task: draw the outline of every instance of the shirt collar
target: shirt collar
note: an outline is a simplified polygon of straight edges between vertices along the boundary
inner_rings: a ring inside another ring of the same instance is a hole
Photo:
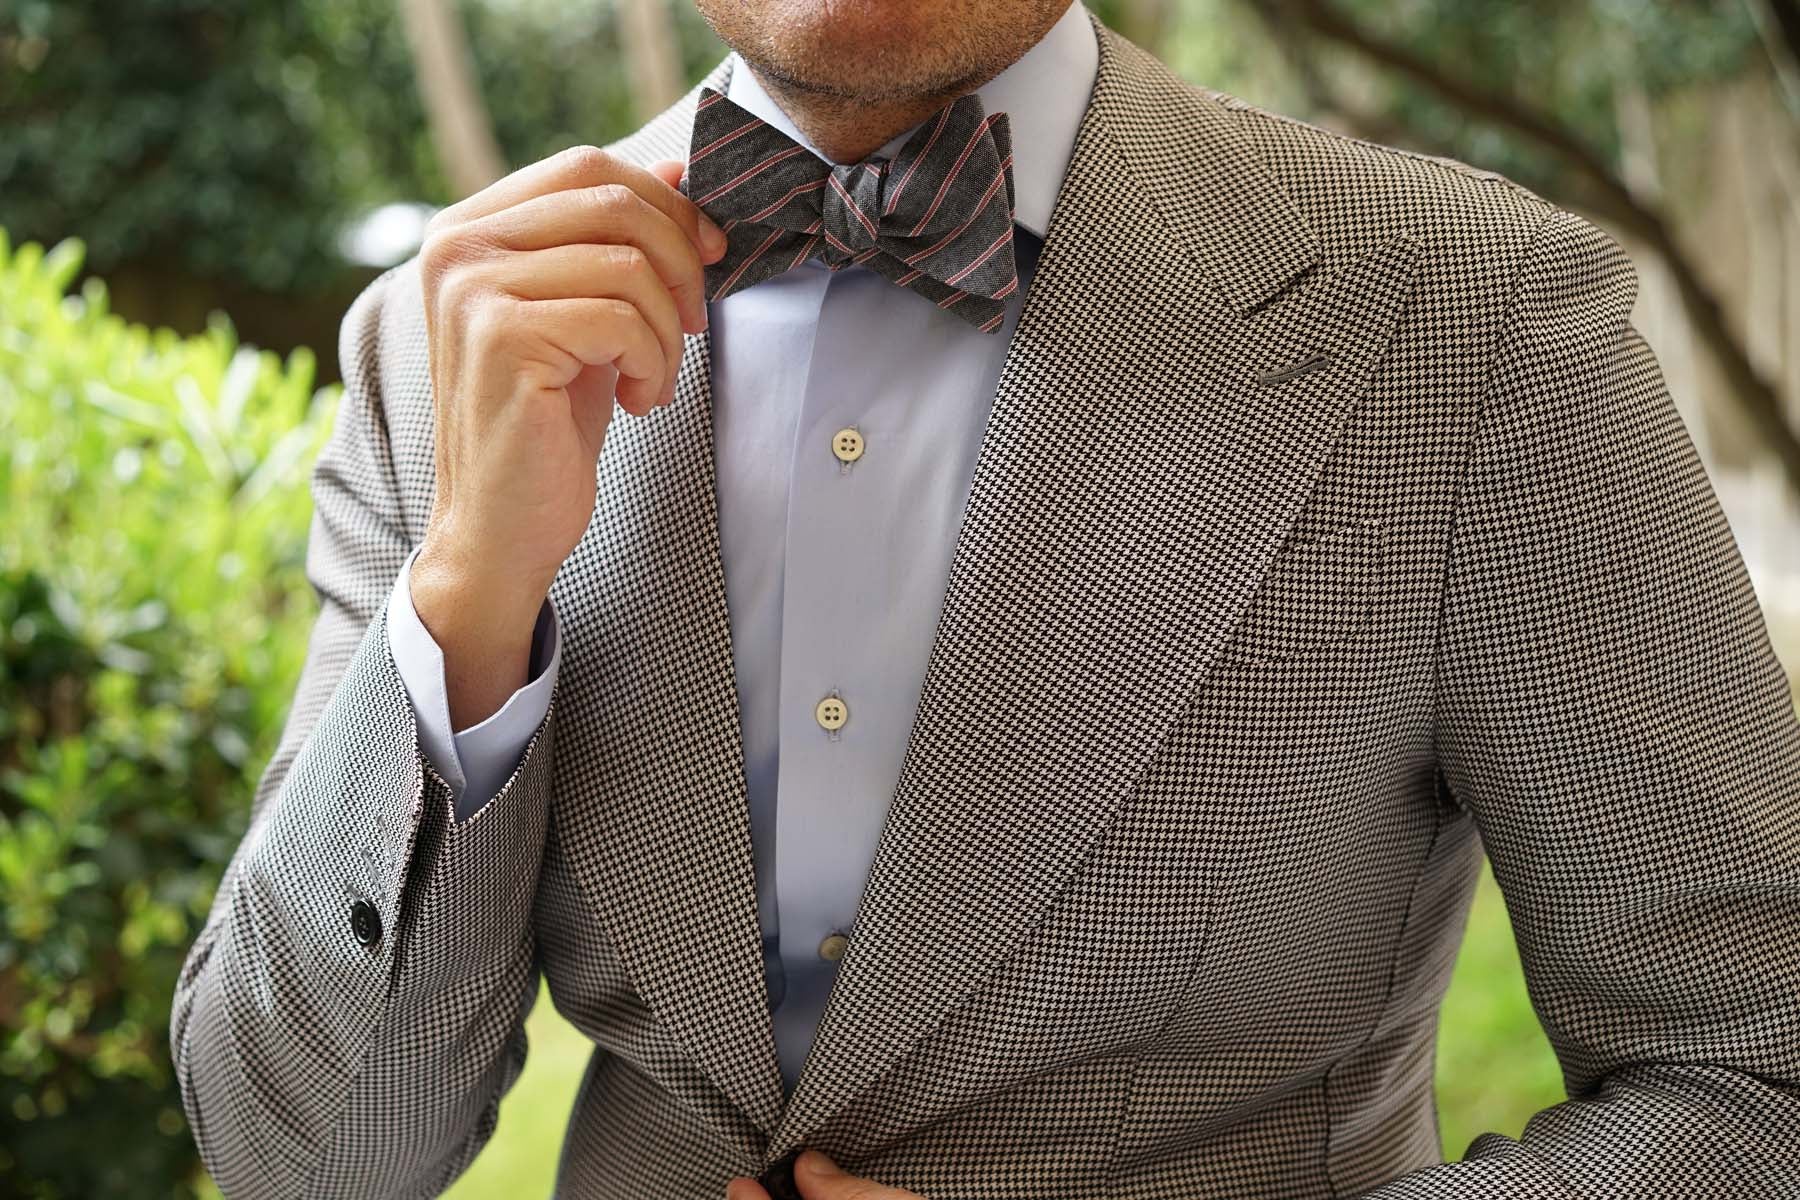
[[[1098,64],[1098,42],[1082,0],[1073,0],[1062,16],[1028,52],[976,92],[986,112],[1007,112],[1013,150],[1014,222],[1043,238],[1089,99]],[[768,122],[826,162],[832,161],[812,145],[734,53],[727,94],[729,100]],[[869,157],[891,158],[918,126],[897,135]]]

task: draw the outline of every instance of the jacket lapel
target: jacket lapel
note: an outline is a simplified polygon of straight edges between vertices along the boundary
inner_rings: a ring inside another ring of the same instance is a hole
[[[636,992],[709,1080],[766,1135],[779,1120],[782,1090],[763,967],[736,688],[718,536],[708,336],[687,336],[673,404],[641,418],[615,414],[598,464],[596,510],[586,535],[557,577],[553,591],[565,642],[559,681],[558,782],[553,801],[554,834]],[[698,88],[613,150],[632,162],[685,157]],[[752,1160],[762,1147],[731,1121],[717,1120],[721,1136]],[[701,84],[725,90],[729,58]],[[716,1107],[692,1096],[683,1099],[718,1118]],[[674,1074],[658,1081],[679,1090],[684,1081]]]
[[[1402,237],[1377,246],[1348,268],[1327,276],[1312,233],[1246,143],[1222,102],[1186,88],[1145,52],[1102,28],[1099,73],[984,434],[910,741],[848,947],[804,1071],[767,1152],[766,1164],[796,1148],[971,997],[1069,882],[1203,677],[1312,490],[1350,410],[1364,391],[1410,290],[1414,245]],[[857,1150],[850,1130],[833,1140],[845,1154]],[[920,1096],[919,1121],[937,1115]]]
[[[565,641],[559,685],[558,784],[552,805],[555,834],[639,996],[718,1089],[766,1134],[775,1127],[783,1098],[763,968],[738,707],[717,531],[707,337],[689,336],[673,403],[643,418],[615,415],[600,458],[597,511],[587,535],[561,571],[553,590]],[[742,1131],[721,1125],[722,1135],[735,1140]]]

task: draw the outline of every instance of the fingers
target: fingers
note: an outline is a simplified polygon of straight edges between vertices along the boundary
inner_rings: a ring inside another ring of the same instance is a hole
[[[581,243],[499,255],[477,268],[485,286],[526,301],[596,298],[622,300],[631,304],[656,335],[666,362],[678,364],[684,351],[683,320],[670,293],[644,252],[632,245]]]
[[[908,1194],[853,1175],[840,1168],[823,1152],[809,1148],[799,1155],[794,1164],[795,1181],[803,1200],[900,1200]]]
[[[505,321],[514,326],[521,343],[536,347],[546,387],[565,388],[585,366],[611,365],[618,373],[617,400],[629,411],[640,417],[671,396],[680,359],[668,359],[656,334],[634,305],[625,300],[601,298],[573,298],[511,302]]]
[[[576,146],[522,168],[433,216],[430,228],[452,227],[497,213],[543,195],[559,191],[623,184],[667,216],[700,252],[716,256],[724,251],[725,239],[719,228],[674,187],[650,172],[592,146]]]
[[[434,354],[434,381],[440,393],[452,390],[438,375],[467,376],[455,360],[464,354],[486,380],[484,395],[558,393],[584,430],[611,413],[610,399],[637,416],[672,400],[685,333],[707,328],[703,264],[717,261],[726,250],[726,236],[677,189],[683,164],[667,159],[651,171],[592,147],[576,147],[521,169],[432,217],[419,257],[426,296],[428,333],[450,359],[441,372]]]
[[[681,314],[682,327],[693,333],[706,328],[703,259],[679,227],[662,211],[624,184],[608,184],[564,190],[534,197],[512,207],[470,223],[459,232],[466,238],[504,249],[533,251],[582,243],[633,247],[646,258],[665,287],[673,293]]]
[[[884,1186],[871,1180],[855,1176],[841,1169],[822,1152],[809,1148],[800,1154],[794,1164],[795,1181],[803,1200],[922,1200],[912,1193]],[[755,1180],[745,1175],[728,1180],[725,1200],[770,1200],[769,1193]]]
[[[635,167],[631,168],[659,186],[640,191],[644,198],[655,204],[680,225],[708,257],[708,261],[713,261],[725,251],[727,240],[724,231],[674,186],[679,179],[679,171],[674,181],[669,181],[647,170]]]

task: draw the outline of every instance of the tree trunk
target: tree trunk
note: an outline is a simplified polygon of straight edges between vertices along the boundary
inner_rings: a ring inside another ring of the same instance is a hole
[[[505,160],[494,133],[491,118],[482,100],[462,23],[452,0],[401,0],[401,12],[418,86],[432,136],[446,180],[458,198],[477,192],[507,173]]]
[[[622,50],[631,82],[636,112],[640,119],[648,120],[679,98],[685,89],[679,46],[667,0],[618,0]]]

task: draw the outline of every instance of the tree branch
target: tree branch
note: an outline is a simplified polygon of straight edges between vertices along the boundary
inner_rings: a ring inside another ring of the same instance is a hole
[[[1783,36],[1790,54],[1796,61],[1800,61],[1800,0],[1760,0],[1772,15]]]
[[[1728,322],[1721,301],[1678,242],[1670,222],[1658,206],[1632,193],[1605,160],[1568,128],[1508,97],[1485,89],[1398,44],[1382,39],[1346,16],[1328,0],[1248,0],[1259,9],[1271,6],[1305,24],[1312,32],[1425,89],[1469,115],[1531,141],[1567,165],[1595,193],[1597,210],[1650,246],[1666,261],[1694,330],[1725,373],[1735,397],[1783,467],[1791,489],[1800,495],[1800,437],[1785,419],[1778,389],[1762,375]],[[1791,8],[1800,0],[1784,0]]]
[[[1744,6],[1750,15],[1785,94],[1791,114],[1800,118],[1800,0],[1743,0]]]

